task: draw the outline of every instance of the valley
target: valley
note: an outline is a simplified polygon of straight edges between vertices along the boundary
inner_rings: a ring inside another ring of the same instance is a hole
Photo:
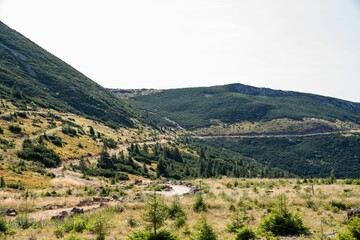
[[[360,104],[338,99],[311,94],[254,87],[241,84],[207,87],[163,90],[151,89],[106,89],[0,21],[0,239],[121,239],[134,240],[167,239],[211,240],[244,239],[322,239],[352,240],[359,239],[360,204]]]

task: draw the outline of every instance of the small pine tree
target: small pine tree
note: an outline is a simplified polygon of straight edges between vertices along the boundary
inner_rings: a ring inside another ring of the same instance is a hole
[[[148,170],[145,163],[143,163],[143,173],[147,174],[148,172]]]
[[[89,131],[90,135],[94,137],[95,136],[95,132],[92,126],[89,126]]]
[[[206,218],[204,216],[197,224],[195,227],[195,231],[194,232],[190,237],[191,240],[217,240],[217,237],[211,225],[209,225]]]
[[[198,193],[196,200],[193,206],[193,210],[196,212],[205,212],[207,211],[207,207],[205,202],[203,198],[201,193]]]
[[[165,163],[163,159],[161,158],[160,158],[157,165],[157,173],[158,177],[162,176],[167,175],[167,173]]]
[[[168,210],[168,215],[170,219],[175,219],[181,217],[185,217],[185,213],[182,208],[180,204],[179,197],[177,196],[175,196],[169,209]]]
[[[0,188],[5,188],[6,186],[6,185],[5,181],[3,177],[0,177]]]
[[[146,204],[145,212],[142,215],[143,220],[148,223],[149,226],[153,229],[153,233],[156,234],[158,229],[163,225],[167,217],[167,208],[165,204],[162,199],[158,197],[156,193],[155,192],[151,194],[150,194]]]

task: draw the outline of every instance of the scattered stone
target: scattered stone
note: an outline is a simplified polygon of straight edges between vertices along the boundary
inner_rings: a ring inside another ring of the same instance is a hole
[[[71,210],[71,214],[83,214],[84,213],[84,209],[82,208],[77,208],[75,207]]]
[[[65,204],[50,204],[40,207],[40,210],[44,211],[47,210],[51,210],[55,209],[64,208],[65,206]]]
[[[118,196],[114,195],[111,197],[111,200],[116,201],[118,201],[119,197],[118,199]]]
[[[356,217],[354,216],[360,217],[360,209],[358,208],[355,208],[348,210],[347,215],[349,221],[354,217]]]
[[[141,200],[142,198],[140,193],[136,193],[136,194],[133,198],[133,200]]]
[[[69,215],[67,211],[63,211],[59,213],[58,214],[54,216],[53,215],[51,219],[54,220],[65,220],[63,219]]]
[[[101,208],[102,207],[106,207],[107,205],[108,204],[101,202],[103,203],[100,203],[99,207]]]
[[[164,185],[163,191],[170,191],[174,189],[169,185]]]
[[[141,185],[142,184],[142,180],[135,179],[134,182],[135,185]]]
[[[107,197],[94,197],[93,200],[95,202],[110,202],[111,200],[111,198]]]
[[[81,201],[75,206],[80,207],[85,206],[89,206],[93,204],[93,201],[91,200],[83,200]]]
[[[18,211],[14,209],[8,209],[5,211],[5,215],[8,216],[17,216],[18,215]]]

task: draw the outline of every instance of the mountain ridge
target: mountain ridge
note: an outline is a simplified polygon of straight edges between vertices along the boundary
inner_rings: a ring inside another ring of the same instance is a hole
[[[1,55],[0,62],[0,80],[1,78],[0,92],[5,98],[13,100],[16,104],[21,104],[25,102],[29,103],[33,102],[41,106],[81,114],[105,122],[110,125],[117,126],[134,126],[132,118],[137,118],[136,113],[125,103],[119,99],[115,98],[113,94],[109,91],[85,76],[74,68],[50,53],[19,33],[9,27],[0,21],[0,51]]]

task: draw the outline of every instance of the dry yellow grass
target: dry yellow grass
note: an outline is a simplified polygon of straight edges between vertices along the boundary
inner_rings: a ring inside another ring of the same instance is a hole
[[[280,193],[286,195],[289,210],[300,215],[314,238],[319,231],[329,235],[344,230],[346,220],[346,211],[333,207],[330,202],[341,203],[353,207],[360,206],[360,187],[353,185],[346,185],[341,181],[331,185],[314,184],[314,195],[312,191],[312,185],[307,183],[300,183],[295,179],[281,179],[277,180],[267,179],[238,179],[225,178],[221,179],[210,179],[202,180],[201,184],[204,188],[204,198],[209,210],[204,213],[197,213],[192,210],[195,199],[194,195],[180,196],[180,202],[187,215],[186,227],[176,228],[173,221],[167,220],[165,228],[176,234],[182,239],[186,239],[185,228],[191,230],[200,218],[205,215],[217,234],[220,240],[233,239],[235,235],[226,231],[226,225],[230,223],[233,212],[228,209],[232,206],[245,208],[250,220],[247,225],[257,232],[262,217],[273,204],[277,202],[277,197]],[[91,198],[85,193],[85,186],[71,183],[59,178],[51,181],[56,182],[56,191],[63,195],[59,197],[42,197],[45,191],[37,191],[37,198],[22,199],[20,193],[0,192],[0,198],[4,199],[2,206],[33,210],[50,203],[64,203],[68,207],[74,206],[79,200]],[[111,213],[110,218],[112,226],[107,239],[125,239],[134,232],[143,231],[144,227],[141,216],[146,203],[136,201],[123,203],[125,211],[118,213]],[[57,226],[52,222],[46,221],[47,225],[39,229],[18,230],[12,239],[27,239],[36,233],[37,239],[55,239],[53,231]],[[143,187],[137,186],[126,188],[131,182],[124,182],[117,186],[131,198],[136,193],[142,191]],[[95,237],[86,231],[82,233],[75,233],[80,239],[91,239]],[[130,227],[128,222],[131,218],[137,222],[136,227]],[[70,184],[73,190],[70,196],[64,196]],[[173,197],[165,197],[165,201],[169,206]],[[200,180],[194,180],[194,184],[200,184]],[[293,239],[303,239],[298,236]],[[118,194],[114,191],[110,194]],[[311,201],[314,205],[310,206]]]

